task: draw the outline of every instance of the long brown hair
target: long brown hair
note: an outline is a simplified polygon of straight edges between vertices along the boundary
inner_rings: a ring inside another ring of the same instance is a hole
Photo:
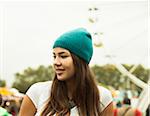
[[[100,116],[100,110],[101,112],[100,104],[100,100],[98,86],[97,88],[96,82],[92,73],[90,69],[88,64],[84,61],[73,54],[71,54],[73,59],[73,61],[75,68],[74,81],[75,79],[74,84],[75,90],[73,94],[73,100],[77,107],[79,112],[80,116]],[[70,112],[69,104],[69,100],[67,92],[68,92],[67,87],[65,81],[59,81],[55,75],[52,85],[51,90],[50,96],[41,114],[41,116],[50,116],[55,114],[56,113],[59,115],[57,116],[68,114],[66,113]]]

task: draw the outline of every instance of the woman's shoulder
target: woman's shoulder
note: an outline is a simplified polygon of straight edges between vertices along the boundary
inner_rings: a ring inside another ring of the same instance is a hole
[[[49,86],[52,84],[52,81],[46,81],[44,82],[38,82],[33,84],[30,88],[33,88],[31,87],[35,88],[39,88]]]
[[[42,95],[48,96],[49,94],[49,93],[52,83],[51,81],[48,81],[44,82],[38,82],[34,84],[30,87],[26,93],[27,96],[29,97],[36,107],[37,109],[37,106]]]
[[[49,91],[50,87],[51,89],[52,82],[51,81],[47,81],[45,82],[38,82],[32,85],[28,90],[26,94],[29,95],[33,95],[31,94],[35,95],[40,96],[38,95],[44,92]],[[43,90],[44,90],[44,91],[43,92]]]
[[[98,86],[98,87],[100,94],[100,101],[104,107],[104,108],[108,106],[112,101],[113,99],[112,100],[112,95],[110,91],[106,88],[102,86]]]
[[[100,93],[100,97],[103,98],[107,98],[112,99],[112,95],[110,91],[111,90],[109,90],[106,88],[102,86],[98,86],[99,91]]]
[[[102,92],[106,92],[110,94],[111,94],[110,90],[109,90],[106,88],[102,86],[99,86],[98,84],[98,89]]]

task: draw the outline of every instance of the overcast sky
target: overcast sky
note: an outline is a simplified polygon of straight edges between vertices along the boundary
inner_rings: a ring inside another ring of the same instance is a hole
[[[83,27],[92,33],[95,31],[101,32],[104,34],[99,37],[103,44],[103,47],[99,48],[94,48],[94,54],[90,65],[97,64],[103,65],[104,64],[112,62],[105,56],[111,55],[115,61],[120,63],[135,64],[142,64],[146,67],[148,67],[148,8],[147,1],[143,0],[139,0],[129,1],[121,0],[121,2],[112,0],[113,1],[99,1],[91,2],[83,1],[71,2],[65,1],[61,2],[59,1],[55,2],[49,1],[39,1],[33,0],[32,2],[26,1],[16,1],[10,0],[6,1],[0,1],[0,78],[6,79],[9,86],[11,84],[15,73],[17,72],[21,72],[29,66],[35,68],[40,65],[44,65],[47,66],[52,63],[52,59],[51,50],[54,40],[62,33],[79,27]],[[98,21],[96,24],[89,23],[88,17],[96,17]],[[88,8],[98,7],[98,12],[88,11]]]

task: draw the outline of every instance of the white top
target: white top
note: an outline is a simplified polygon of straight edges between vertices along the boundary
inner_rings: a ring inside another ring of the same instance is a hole
[[[35,116],[40,116],[41,111],[43,107],[46,102],[46,101],[49,97],[50,93],[49,94],[51,87],[52,83],[51,81],[47,81],[45,82],[39,82],[32,85],[29,89],[26,94],[27,94],[27,95],[31,100],[37,109],[37,114],[36,112]],[[100,99],[101,103],[105,106],[102,107],[102,112],[112,101],[112,96],[109,90],[101,86],[98,86],[100,93]],[[77,116],[78,114],[78,112],[77,107],[75,107],[71,109],[71,116]]]

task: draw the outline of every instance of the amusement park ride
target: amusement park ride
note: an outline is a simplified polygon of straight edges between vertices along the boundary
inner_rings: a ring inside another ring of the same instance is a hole
[[[136,85],[142,89],[142,91],[139,97],[137,104],[135,106],[140,110],[143,112],[145,112],[148,107],[148,106],[150,103],[150,98],[149,100],[150,94],[150,77],[147,83],[144,82],[139,79],[139,78],[132,74],[132,72],[136,69],[137,65],[136,65],[130,69],[130,71],[127,70],[122,64],[118,63],[115,60],[112,56],[110,52],[109,53],[108,48],[106,49],[104,43],[102,41],[101,37],[103,33],[104,32],[98,32],[101,30],[97,29],[96,28],[97,24],[99,20],[98,19],[99,17],[97,16],[98,12],[102,12],[98,10],[100,10],[100,9],[94,6],[93,6],[89,8],[88,11],[90,14],[89,18],[88,19],[91,26],[92,24],[92,29],[94,30],[93,33],[94,33],[93,36],[94,39],[96,38],[95,42],[93,39],[94,43],[94,46],[99,48],[103,48],[107,50],[104,50],[108,52],[106,53],[108,58],[115,64],[116,68],[120,71],[122,75],[124,75],[123,77],[127,76],[129,79],[131,81]],[[95,35],[95,38],[94,37]]]

